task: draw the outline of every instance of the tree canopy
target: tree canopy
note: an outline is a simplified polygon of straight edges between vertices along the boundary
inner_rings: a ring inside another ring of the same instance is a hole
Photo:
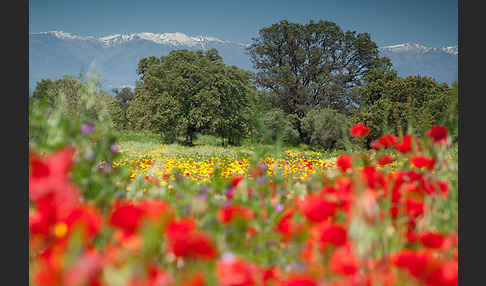
[[[276,97],[280,108],[289,114],[294,114],[301,118],[305,116],[307,112],[315,108],[332,108],[338,111],[344,111],[358,104],[360,100],[351,92],[352,88],[361,85],[363,77],[373,68],[381,68],[386,69],[391,66],[389,59],[380,57],[377,45],[371,39],[369,33],[358,33],[354,31],[344,31],[335,23],[328,21],[310,22],[305,25],[289,22],[285,20],[260,30],[259,35],[247,49],[249,55],[254,66],[257,70],[255,81],[259,87],[272,91]]]
[[[140,79],[135,90],[135,98],[127,111],[127,116],[133,123],[134,127],[153,129],[163,134],[166,139],[172,141],[179,136],[184,136],[186,145],[191,145],[196,132],[213,132],[232,142],[236,141],[246,131],[248,123],[249,93],[251,88],[250,84],[251,74],[234,66],[226,66],[216,50],[212,49],[207,51],[172,50],[168,56],[143,58],[139,62],[137,70]]]
[[[363,95],[363,101],[356,119],[356,121],[363,121],[372,131],[368,137],[368,141],[375,139],[381,134],[386,133],[403,134],[407,132],[412,131],[418,135],[422,135],[435,124],[441,124],[445,117],[452,99],[450,91],[447,85],[437,83],[433,78],[418,76],[409,76],[405,78],[398,77],[394,71],[375,71],[365,78],[366,82],[360,89]]]

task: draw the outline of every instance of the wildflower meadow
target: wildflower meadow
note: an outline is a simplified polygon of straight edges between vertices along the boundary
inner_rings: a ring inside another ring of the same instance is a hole
[[[31,285],[151,285],[219,285],[223,286],[264,285],[286,286],[341,285],[458,285],[458,199],[457,145],[451,143],[448,129],[440,125],[432,126],[423,137],[410,134],[383,134],[370,144],[370,149],[327,153],[286,148],[269,152],[260,148],[217,147],[201,150],[196,147],[177,147],[163,144],[144,150],[118,140],[100,112],[97,120],[91,121],[82,115],[74,119],[57,110],[46,111],[42,106],[31,106],[29,168],[29,272]],[[373,130],[361,122],[348,129],[348,134],[358,141]]]

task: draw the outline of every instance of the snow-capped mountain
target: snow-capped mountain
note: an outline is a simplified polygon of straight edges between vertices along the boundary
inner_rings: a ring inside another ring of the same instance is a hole
[[[93,60],[102,77],[103,88],[110,90],[115,87],[134,86],[137,78],[136,73],[138,62],[142,57],[168,55],[171,50],[178,49],[185,49],[194,50],[216,48],[226,64],[235,65],[243,69],[253,71],[249,57],[245,51],[247,44],[237,43],[206,36],[191,36],[181,33],[150,33],[116,34],[98,38],[90,36],[81,36],[61,31],[48,31],[50,32],[31,33],[29,37],[29,86],[33,90],[37,82],[44,78],[57,79],[66,74],[77,75],[81,72],[87,72]],[[435,48],[414,44],[407,43],[379,48],[382,54],[391,58],[394,67],[401,76],[420,74],[435,77],[438,81],[452,83],[457,75],[457,46]]]
[[[151,33],[117,34],[98,38],[89,36],[85,37],[61,31],[48,31],[50,32],[32,33],[29,38],[29,82],[30,88],[34,89],[37,82],[44,78],[57,79],[66,74],[77,75],[81,72],[87,72],[93,60],[102,78],[103,88],[110,90],[115,87],[128,86],[135,86],[136,70],[139,60],[144,57],[168,55],[170,51],[175,49],[204,50],[213,48],[217,49],[226,64],[235,65],[247,70],[251,70],[251,64],[244,50],[247,45],[223,40],[214,37],[200,36],[191,36],[181,33]]]
[[[399,76],[417,75],[418,74],[434,77],[438,82],[446,82],[449,84],[457,80],[458,74],[458,46],[436,47],[428,47],[414,43],[407,43],[395,45],[380,47],[381,54],[390,58],[394,69],[398,71]]]
[[[383,51],[395,53],[412,52],[417,53],[421,53],[423,54],[431,52],[441,52],[441,51],[451,55],[458,55],[458,46],[440,47],[441,48],[432,47],[428,47],[415,43],[405,43],[403,44],[393,45],[381,47],[382,52]]]

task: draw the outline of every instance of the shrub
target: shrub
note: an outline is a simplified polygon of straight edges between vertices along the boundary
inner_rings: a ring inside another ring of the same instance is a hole
[[[261,127],[260,133],[263,138],[263,143],[268,144],[272,144],[278,141],[282,142],[289,145],[297,145],[299,142],[299,134],[294,125],[292,116],[287,115],[280,109],[275,108],[265,113],[262,117]]]
[[[302,119],[301,124],[302,129],[305,134],[308,141],[312,146],[319,146],[328,149],[339,149],[344,148],[344,144],[343,140],[348,136],[348,130],[350,125],[349,121],[345,115],[332,109],[326,108],[324,109],[315,109],[311,111]]]

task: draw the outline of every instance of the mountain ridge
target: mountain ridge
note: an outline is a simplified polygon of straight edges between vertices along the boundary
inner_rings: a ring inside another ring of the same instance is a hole
[[[223,40],[215,37],[201,36],[189,36],[181,32],[165,33],[151,33],[147,32],[126,34],[115,34],[99,37],[83,36],[57,30],[29,34],[29,86],[34,90],[36,82],[46,78],[55,79],[67,74],[79,74],[83,67],[88,66],[93,60],[104,78],[103,87],[110,89],[123,86],[135,86],[137,61],[142,57],[167,55],[172,49],[186,48],[191,50],[216,48],[223,58],[225,64],[234,65],[246,70],[255,71],[245,50],[249,44],[239,43]],[[393,66],[400,76],[404,76],[420,74],[433,77],[440,82],[452,83],[457,77],[457,64],[458,46],[429,47],[416,43],[403,43],[379,47],[381,55],[387,56],[392,60]]]

